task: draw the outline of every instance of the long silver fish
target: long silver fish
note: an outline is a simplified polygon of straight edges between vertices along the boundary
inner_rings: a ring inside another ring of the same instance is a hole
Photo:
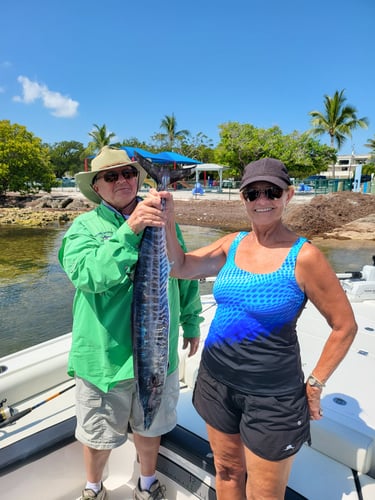
[[[134,369],[137,386],[138,398],[143,409],[145,430],[150,427],[159,408],[168,369],[169,306],[168,301],[168,279],[170,267],[167,254],[165,228],[146,227],[144,231],[140,246],[137,264],[135,269],[132,310],[132,324],[133,346]],[[170,183],[188,176],[195,169],[189,168],[172,170],[165,166],[157,166],[135,152],[136,159],[157,184],[157,190],[165,190]]]

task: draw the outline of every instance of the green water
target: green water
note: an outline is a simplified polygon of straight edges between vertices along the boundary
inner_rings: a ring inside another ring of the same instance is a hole
[[[57,255],[65,229],[42,229],[0,226],[0,357],[18,350],[69,332],[72,324],[71,311],[74,289],[59,265]],[[375,242],[341,241],[326,240],[317,244],[326,255],[336,272],[340,272],[360,270],[364,264],[372,264],[372,255],[375,255]],[[225,233],[219,230],[189,226],[181,226],[188,249],[193,249],[214,241]],[[209,293],[209,285],[204,285],[201,293]]]

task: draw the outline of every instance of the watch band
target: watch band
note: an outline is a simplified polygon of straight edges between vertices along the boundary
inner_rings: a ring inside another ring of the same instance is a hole
[[[314,375],[310,374],[308,378],[308,384],[313,387],[318,387],[322,389],[325,387],[325,384],[315,377]]]

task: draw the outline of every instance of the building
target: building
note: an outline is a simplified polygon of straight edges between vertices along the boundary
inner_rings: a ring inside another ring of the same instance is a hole
[[[371,154],[364,155],[360,155],[353,154],[349,155],[337,155],[337,160],[334,168],[336,173],[334,175],[336,179],[346,179],[353,178],[355,174],[356,167],[363,164],[370,162]],[[333,167],[329,166],[326,172],[321,172],[321,175],[325,175],[328,179],[329,178],[333,177]]]

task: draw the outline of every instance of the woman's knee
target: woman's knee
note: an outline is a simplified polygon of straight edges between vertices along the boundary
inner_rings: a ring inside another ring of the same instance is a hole
[[[214,458],[215,467],[216,471],[216,475],[223,481],[233,481],[235,482],[244,481],[246,473],[246,469],[244,463],[240,463],[234,459],[233,461],[228,460],[216,459]]]

